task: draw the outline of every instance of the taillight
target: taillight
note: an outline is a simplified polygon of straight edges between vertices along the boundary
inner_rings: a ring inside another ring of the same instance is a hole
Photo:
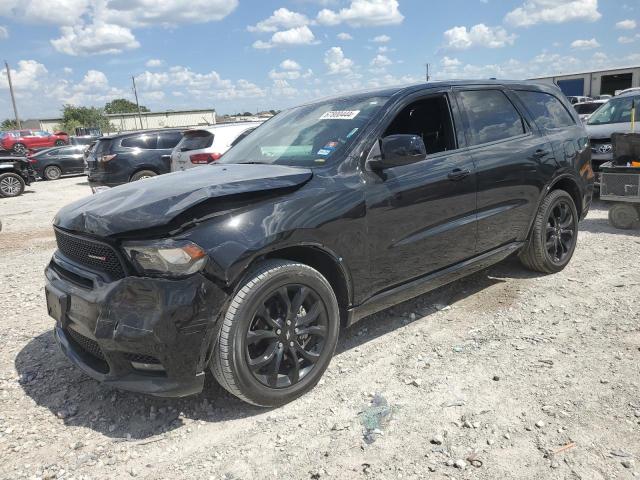
[[[32,164],[36,164],[37,163],[37,159],[32,157],[28,157],[28,161]]]
[[[112,160],[113,159],[118,155],[114,154],[109,154],[107,155],[103,155],[98,158],[98,161],[105,163]]]
[[[191,163],[196,164],[207,164],[217,160],[223,156],[219,153],[213,153],[209,154],[205,153],[196,154],[190,155],[190,159]]]

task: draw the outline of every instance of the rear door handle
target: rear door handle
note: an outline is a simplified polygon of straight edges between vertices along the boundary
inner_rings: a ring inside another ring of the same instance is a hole
[[[463,169],[457,168],[448,173],[448,178],[453,181],[457,181],[461,180],[471,174],[471,171],[468,169]]]
[[[533,156],[535,159],[539,159],[544,157],[548,155],[550,152],[546,150],[541,149],[537,149],[533,155]]]

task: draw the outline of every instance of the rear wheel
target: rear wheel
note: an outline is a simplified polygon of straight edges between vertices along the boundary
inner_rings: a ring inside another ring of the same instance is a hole
[[[578,231],[578,216],[574,201],[566,191],[560,190],[554,190],[544,199],[538,210],[528,242],[520,254],[520,259],[524,266],[532,270],[544,273],[555,273],[564,269],[572,257],[576,246]]]
[[[21,143],[15,143],[12,149],[14,152],[15,153],[19,154],[23,154],[27,152],[27,149],[25,145]]]
[[[329,364],[337,343],[340,321],[337,301],[331,286],[321,274],[307,265],[283,260],[269,260],[247,278],[233,299],[225,315],[218,342],[212,357],[212,370],[219,383],[231,393],[252,404],[268,407],[278,406],[291,401],[312,389],[319,380]]]
[[[611,225],[619,229],[631,229],[640,224],[640,207],[626,203],[615,203],[610,206],[608,213],[608,218]]]
[[[65,142],[62,140],[56,140],[55,143],[56,146],[61,146],[65,145]]]
[[[132,182],[152,177],[157,176],[157,173],[153,171],[149,170],[144,170],[137,172],[131,177],[130,182]]]
[[[51,166],[47,166],[44,170],[43,175],[45,179],[50,180],[56,180],[60,178],[62,174],[61,170],[58,166],[52,165]]]
[[[25,187],[25,183],[23,178],[19,174],[9,172],[0,175],[0,196],[5,197],[16,197],[20,195],[24,192]]]

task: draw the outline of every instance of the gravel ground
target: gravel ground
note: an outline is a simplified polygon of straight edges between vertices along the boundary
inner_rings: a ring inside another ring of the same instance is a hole
[[[153,398],[105,388],[73,367],[55,346],[43,296],[43,269],[56,246],[50,224],[56,211],[66,203],[90,193],[83,176],[32,185],[21,198],[0,199],[0,269],[0,339],[0,478],[151,478],[302,479],[309,478],[604,479],[640,477],[640,308],[640,232],[616,231],[607,224],[606,206],[597,203],[582,225],[578,248],[570,265],[558,275],[543,276],[524,271],[514,259],[366,319],[342,333],[337,352],[323,380],[311,393],[284,407],[269,411],[249,406],[225,393],[211,378],[201,395],[177,400]]]

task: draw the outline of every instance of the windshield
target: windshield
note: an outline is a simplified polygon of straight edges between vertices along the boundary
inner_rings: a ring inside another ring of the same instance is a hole
[[[578,114],[590,114],[596,111],[599,107],[603,105],[602,103],[585,103],[581,104],[578,104],[574,105],[574,107]]]
[[[280,113],[258,128],[226,153],[217,163],[260,163],[299,166],[321,166],[341,156],[355,139],[357,135],[380,110],[389,98],[377,96],[373,97],[360,96],[337,99],[298,107]]]
[[[634,98],[636,99],[636,103],[639,103],[640,97],[628,96],[630,97],[616,98],[610,100],[596,111],[589,119],[587,123],[589,125],[597,125],[617,123],[627,123],[631,121],[631,110]]]

